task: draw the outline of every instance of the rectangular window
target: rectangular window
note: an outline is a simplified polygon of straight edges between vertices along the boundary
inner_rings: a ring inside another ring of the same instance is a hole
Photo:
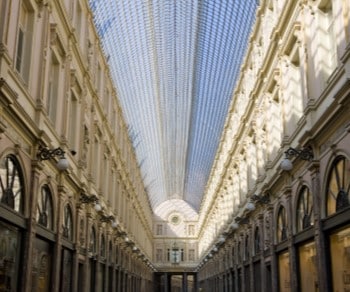
[[[81,37],[82,29],[82,14],[83,16],[82,10],[79,3],[77,2],[76,8],[75,25],[76,34],[78,38]]]
[[[24,32],[22,28],[21,27],[19,28],[18,37],[17,51],[16,58],[16,68],[18,72],[21,72],[22,64],[23,53],[24,41]]]
[[[333,13],[332,1],[329,0],[325,1],[321,1],[321,5],[319,6],[318,17],[318,26],[319,24],[318,33],[319,35],[317,39],[320,41],[317,52],[319,56],[319,60],[317,71],[318,69],[322,79],[324,86],[327,83],[328,79],[333,72],[337,65],[337,43],[335,27],[334,23],[335,19]]]
[[[24,2],[20,8],[19,25],[17,39],[17,47],[15,59],[15,67],[25,81],[28,82],[29,78],[29,72],[31,56],[32,46],[32,34],[34,18],[34,13],[28,9]]]
[[[92,170],[93,176],[95,180],[96,185],[98,185],[99,180],[100,164],[102,163],[99,163],[101,159],[100,152],[100,144],[98,139],[96,138],[95,137],[94,144],[94,148],[93,155],[94,155],[93,159],[94,163],[92,166]]]
[[[98,64],[97,67],[96,86],[97,90],[98,98],[103,101],[102,98],[102,70],[100,64]]]
[[[163,226],[161,224],[157,224],[156,229],[156,235],[163,235]]]
[[[48,86],[47,103],[47,112],[50,119],[55,125],[56,122],[56,115],[58,98],[59,82],[59,68],[60,64],[54,54],[53,56],[52,54],[51,63],[49,74]]]
[[[157,249],[156,252],[156,261],[158,262],[162,262],[163,261],[162,250],[163,249]]]
[[[188,260],[191,261],[195,261],[195,250],[193,249],[189,249],[188,254]]]
[[[191,224],[191,225],[188,226],[188,235],[190,236],[194,236],[195,234],[195,226]]]
[[[68,120],[68,141],[71,148],[72,149],[76,149],[76,144],[77,138],[79,134],[78,125],[78,100],[73,91],[72,91],[69,105]]]

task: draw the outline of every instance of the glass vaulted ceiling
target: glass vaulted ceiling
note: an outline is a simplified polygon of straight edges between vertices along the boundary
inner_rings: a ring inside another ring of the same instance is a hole
[[[94,19],[111,71],[129,129],[130,137],[134,146],[150,201],[153,208],[170,199],[182,199],[198,211],[215,156],[230,102],[255,15],[257,0],[148,0],[90,0],[90,5],[94,15]]]

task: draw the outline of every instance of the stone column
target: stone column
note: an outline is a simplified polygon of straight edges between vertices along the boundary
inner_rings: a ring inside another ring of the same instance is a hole
[[[35,161],[32,162],[31,182],[29,196],[29,207],[30,213],[29,211],[28,229],[25,237],[24,244],[24,254],[23,256],[25,265],[24,268],[24,272],[22,276],[22,283],[24,283],[24,291],[27,292],[31,291],[32,285],[32,259],[33,243],[35,239],[36,233],[36,209],[38,188],[39,178],[42,171],[42,163]]]
[[[187,292],[188,290],[188,285],[187,276],[188,276],[186,272],[183,273],[182,284],[182,290],[183,292]]]
[[[163,281],[164,287],[164,292],[170,292],[169,286],[169,282],[168,275],[167,273],[164,273]]]
[[[324,234],[322,231],[322,206],[323,202],[321,194],[320,179],[320,175],[319,171],[320,163],[317,161],[313,161],[309,168],[310,173],[311,171],[312,187],[313,202],[314,218],[315,242],[317,258],[317,269],[319,277],[318,279],[319,283],[318,291],[331,291],[331,287],[327,280],[329,276],[322,276],[327,274],[327,258],[326,249],[327,251],[326,243],[326,239]]]
[[[298,280],[297,275],[298,271],[297,258],[297,252],[295,247],[293,243],[293,220],[294,216],[293,215],[294,211],[292,207],[292,194],[291,189],[288,188],[287,192],[286,193],[286,198],[288,219],[288,249],[290,261],[290,271],[291,291],[297,291],[298,289]]]
[[[66,194],[66,190],[63,184],[62,184],[58,186],[58,190],[57,213],[57,226],[56,230],[57,230],[56,244],[54,250],[54,255],[53,276],[53,283],[51,292],[55,292],[59,291],[60,283],[61,266],[62,246],[62,235],[63,229],[62,231],[63,218],[62,214],[64,199]],[[63,175],[62,173],[61,176]]]

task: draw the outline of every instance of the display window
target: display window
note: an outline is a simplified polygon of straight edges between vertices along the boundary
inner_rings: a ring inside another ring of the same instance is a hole
[[[301,291],[315,292],[319,291],[319,285],[317,269],[316,256],[316,249],[315,242],[314,241],[301,244],[298,249],[299,271],[299,274]]]
[[[331,261],[332,281],[333,291],[350,291],[350,226],[345,227],[347,228],[343,228],[334,232],[330,236],[330,253]]]
[[[0,222],[0,291],[17,291],[18,279],[19,274],[21,242],[21,234],[18,228],[12,226],[3,222]]]
[[[343,156],[338,156],[333,163],[329,173],[326,192],[327,200],[327,204],[326,208],[327,214],[325,215],[329,216],[342,210],[350,206],[349,198],[350,180],[350,165],[349,161]]]
[[[282,292],[287,292],[291,291],[291,285],[290,266],[290,256],[288,251],[287,251],[280,253],[278,256],[278,262],[279,282],[279,291]]]

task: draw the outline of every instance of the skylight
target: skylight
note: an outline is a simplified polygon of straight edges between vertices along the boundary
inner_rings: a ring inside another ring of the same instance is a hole
[[[140,165],[146,188],[153,208],[170,199],[182,199],[198,211],[217,149],[233,91],[254,19],[257,5],[256,1],[243,0],[233,1],[211,0],[197,1],[180,0],[174,1],[145,1],[91,0],[90,4],[94,14],[94,19],[104,50],[109,62],[122,107],[130,130],[130,134]]]

